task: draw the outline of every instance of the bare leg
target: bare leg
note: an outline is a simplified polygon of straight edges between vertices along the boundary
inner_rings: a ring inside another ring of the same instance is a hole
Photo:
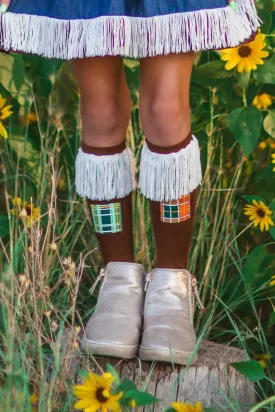
[[[141,67],[141,119],[147,142],[143,148],[140,169],[140,184],[142,192],[150,201],[152,220],[154,231],[157,255],[156,268],[151,272],[149,285],[147,291],[142,342],[140,346],[139,357],[145,361],[156,360],[170,362],[172,357],[175,363],[187,364],[195,347],[196,339],[193,323],[193,291],[194,281],[187,269],[193,224],[196,211],[197,188],[201,178],[199,158],[200,154],[196,138],[192,136],[191,130],[189,99],[190,80],[194,53],[163,56],[143,60]],[[196,361],[196,354],[191,363]]]
[[[131,111],[131,103],[130,94],[128,89],[124,72],[123,61],[122,57],[112,57],[108,56],[83,59],[77,59],[73,61],[80,92],[81,114],[83,126],[83,141],[90,146],[103,147],[114,146],[124,141]]]
[[[145,135],[151,143],[161,146],[171,146],[183,141],[190,131],[190,108],[189,99],[190,81],[194,56],[194,52],[190,53],[155,57],[141,60],[141,85],[140,108],[140,116]]]
[[[190,132],[191,127],[189,98],[190,82],[194,53],[162,56],[141,60],[141,82],[140,115],[143,128],[149,149],[164,156],[184,150],[192,139]],[[193,188],[191,193],[184,197],[180,194],[177,198],[168,199],[178,206],[173,206],[173,212],[158,199],[151,197],[151,212],[155,235],[157,254],[157,267],[181,269],[187,269],[193,223],[196,209],[197,189]],[[168,211],[164,217],[164,208]],[[155,179],[163,179],[162,175]]]
[[[132,218],[131,199],[131,188],[121,193],[120,183],[115,182],[115,175],[121,174],[121,163],[124,168],[123,172],[129,180],[131,171],[127,169],[124,161],[117,162],[117,155],[121,156],[125,161],[125,137],[131,111],[131,100],[125,77],[122,57],[97,57],[86,59],[78,59],[73,61],[80,92],[80,102],[83,131],[82,156],[81,161],[77,162],[76,174],[79,183],[76,187],[79,194],[87,197],[90,206],[95,229],[105,264],[112,261],[133,262]],[[116,195],[111,194],[115,187]]]

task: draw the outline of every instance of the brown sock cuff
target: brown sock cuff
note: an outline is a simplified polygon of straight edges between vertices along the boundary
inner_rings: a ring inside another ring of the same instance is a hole
[[[146,141],[147,145],[150,151],[155,153],[162,154],[167,154],[174,153],[178,152],[183,149],[191,142],[192,138],[192,132],[191,129],[188,135],[184,140],[180,142],[175,145],[171,146],[159,146],[149,142],[146,138]]]
[[[116,154],[121,153],[126,149],[126,141],[124,140],[123,142],[117,145],[109,147],[98,147],[90,146],[83,142],[82,141],[81,147],[83,152],[89,154],[93,154],[99,156],[108,155],[112,155]]]

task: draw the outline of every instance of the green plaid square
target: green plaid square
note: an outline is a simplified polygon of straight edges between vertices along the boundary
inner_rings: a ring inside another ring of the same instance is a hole
[[[122,223],[122,218],[121,203],[117,202],[118,203],[104,204],[106,205],[98,204],[91,204],[91,209],[95,230],[98,233],[104,234],[109,233],[115,233],[122,232],[123,228]]]

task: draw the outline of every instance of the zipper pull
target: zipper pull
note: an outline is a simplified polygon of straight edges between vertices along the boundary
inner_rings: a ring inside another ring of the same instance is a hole
[[[146,281],[144,289],[145,293],[146,292],[148,288],[148,286],[151,280],[151,272],[150,272],[148,273],[147,273],[146,277]]]
[[[197,281],[195,277],[193,277],[192,280],[192,285],[197,301],[199,308],[203,310],[204,308],[204,306],[200,298],[199,293],[197,286]]]
[[[106,269],[102,268],[99,275],[95,281],[93,285],[89,291],[89,293],[91,296],[94,292],[98,284],[105,275],[105,270]]]

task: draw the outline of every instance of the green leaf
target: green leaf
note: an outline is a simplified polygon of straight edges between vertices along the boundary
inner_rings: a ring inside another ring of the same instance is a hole
[[[270,226],[269,231],[270,234],[273,239],[275,240],[275,227],[274,226]],[[274,220],[273,218],[273,222],[275,223]]]
[[[263,125],[265,130],[271,137],[275,139],[275,111],[273,111],[269,110],[267,115],[264,120]]]
[[[257,80],[258,82],[262,83],[271,84],[275,84],[275,62],[272,60],[266,60],[263,66],[258,66],[257,70],[254,74],[254,76]]]
[[[226,71],[224,67],[225,66],[224,62],[219,59],[220,60],[216,60],[206,63],[195,68],[194,69],[193,75],[195,78],[206,77],[213,79],[222,79],[230,77],[231,77],[235,74],[231,71]]]
[[[171,408],[166,409],[165,412],[175,412],[175,409],[171,407]]]
[[[80,376],[84,379],[85,377],[85,379],[89,379],[89,371],[87,370],[81,370],[77,372],[79,376]]]
[[[114,378],[115,376],[115,382],[114,380],[113,384],[116,388],[119,384],[120,386],[120,378],[118,373],[114,367],[113,369],[113,366],[109,364],[107,364],[106,367],[107,372],[111,373]]]
[[[203,412],[218,412],[217,409],[213,408],[209,408],[205,407],[203,410]]]
[[[20,68],[21,63],[19,63],[19,59],[17,59],[16,54],[8,54],[0,53],[1,78],[1,83],[5,88],[9,92],[10,92],[13,97],[15,97],[20,104],[23,105],[30,94],[30,86],[24,80],[22,83],[22,78],[18,72]],[[17,61],[18,65],[16,68],[16,78],[14,78],[14,66]]]
[[[0,237],[3,238],[9,233],[9,220],[7,216],[5,215],[0,215]]]
[[[271,29],[272,19],[272,14],[268,11],[264,9],[258,9],[258,14],[261,19],[263,23],[261,25],[261,32],[266,34],[269,33],[270,27]]]
[[[256,382],[260,380],[265,378],[265,375],[263,367],[257,361],[251,360],[252,361],[248,361],[233,363],[231,364],[236,370],[244,376],[251,382]]]
[[[251,72],[240,72],[242,73],[237,73],[237,76],[238,82],[242,87],[245,91],[246,89],[248,84],[251,77]]]
[[[13,54],[14,60],[12,68],[12,77],[15,84],[16,89],[19,91],[24,83],[25,79],[25,68],[24,61],[22,55],[18,54]]]
[[[129,391],[136,390],[137,390],[136,385],[131,381],[127,378],[124,378],[122,382],[120,383],[116,389],[116,391],[118,394],[121,390],[122,391],[125,393]]]
[[[270,328],[274,326],[275,324],[275,311],[273,311],[270,316],[268,324],[268,328]]]
[[[257,195],[243,195],[245,196],[241,196],[249,203],[250,203],[251,205],[253,200],[260,201],[266,202],[264,201],[266,200],[261,197]]]
[[[228,117],[228,127],[231,132],[242,147],[244,152],[246,156],[250,155],[256,145],[258,139],[260,135],[262,124],[262,114],[259,110],[254,107],[245,107],[236,109],[231,112]]]
[[[265,245],[260,245],[251,251],[247,258],[246,263],[244,269],[244,283],[246,288],[250,287],[257,274],[262,263],[265,255]]]
[[[134,399],[136,402],[137,406],[143,406],[159,402],[159,399],[156,398],[152,395],[146,392],[144,392],[136,390],[134,390],[127,392],[125,395],[125,399]]]

